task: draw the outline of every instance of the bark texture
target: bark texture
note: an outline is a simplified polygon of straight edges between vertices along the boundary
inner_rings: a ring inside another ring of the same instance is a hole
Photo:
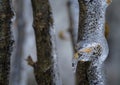
[[[88,67],[90,66],[90,62],[85,62],[79,61],[77,66],[76,75],[76,84],[79,85],[89,85],[89,82],[87,74]]]
[[[72,41],[74,48],[73,47],[75,53],[76,51],[75,46],[77,41],[77,37],[79,36],[75,36],[76,34],[75,33],[77,29],[74,27],[75,22],[74,18],[77,16],[74,15],[73,17],[72,12],[73,11],[77,10],[77,4],[75,4],[79,2],[76,0],[77,1],[73,0],[70,0],[70,2],[68,2],[68,8],[70,23],[70,30]],[[90,62],[83,62],[79,61],[78,64],[76,72],[76,76],[75,74],[76,78],[76,84],[79,85],[89,85],[89,82],[87,76],[87,70],[89,66]],[[78,14],[76,13],[76,15],[80,15]],[[76,5],[76,9],[75,7]],[[77,23],[77,20],[76,21]]]
[[[78,44],[76,46],[77,53],[79,57],[78,58],[78,63],[76,72],[77,78],[77,84],[80,85],[105,85],[105,80],[103,76],[105,75],[102,72],[102,65],[104,62],[108,54],[108,46],[104,35],[105,27],[104,28],[105,22],[105,12],[108,5],[109,5],[108,0],[98,0],[100,1],[94,0],[78,0],[79,2],[80,11],[79,16],[79,21],[78,38]]]
[[[10,65],[10,58],[12,46],[13,40],[11,40],[11,31],[10,29],[11,19],[13,15],[13,12],[11,11],[10,0],[0,0],[0,85],[8,85],[9,83],[9,79]]]
[[[53,71],[52,69],[53,65],[52,58],[51,52],[52,54],[52,44],[50,32],[50,26],[52,25],[52,21],[49,2],[48,0],[32,0],[33,11],[33,15],[34,19],[33,25],[35,32],[36,38],[37,50],[37,54],[38,58],[37,61],[34,66],[34,71],[37,83],[39,84],[37,85],[52,85],[53,82],[51,81],[53,80],[52,75]]]

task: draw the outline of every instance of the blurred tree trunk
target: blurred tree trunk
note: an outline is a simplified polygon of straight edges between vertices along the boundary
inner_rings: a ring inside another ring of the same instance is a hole
[[[11,19],[13,15],[12,10],[11,12],[10,0],[0,0],[0,85],[8,85],[9,83],[9,79],[10,65],[10,60],[11,50],[13,40],[12,42],[11,38],[11,31],[10,29]]]
[[[36,39],[37,49],[37,57],[38,55],[37,61],[34,66],[34,71],[37,83],[39,84],[37,85],[52,85],[53,81],[52,83],[53,78],[52,77],[53,71],[51,70],[54,70],[50,67],[53,67],[52,59],[53,59],[51,54],[52,52],[52,44],[50,30],[50,26],[52,25],[52,21],[49,2],[48,0],[32,0],[33,11],[33,15],[34,19],[33,25],[35,32]]]
[[[16,34],[13,34],[14,38],[17,37],[15,40],[15,44],[14,47],[15,45],[13,52],[11,66],[11,70],[10,81],[10,85],[21,85],[22,78],[21,80],[22,74],[22,57],[24,53],[24,49],[23,45],[24,46],[25,30],[26,24],[24,16],[24,3],[23,1],[25,0],[12,0],[16,2],[14,3],[12,2],[13,11],[15,12],[15,16],[13,17],[16,19],[13,19],[13,25],[12,23],[13,27],[12,27],[15,31],[16,29]]]

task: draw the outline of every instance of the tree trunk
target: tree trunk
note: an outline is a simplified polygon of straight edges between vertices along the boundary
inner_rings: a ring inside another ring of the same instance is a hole
[[[0,85],[8,85],[9,83],[9,79],[10,65],[10,61],[11,49],[13,41],[12,39],[11,41],[11,32],[10,27],[11,19],[13,15],[13,12],[11,11],[10,0],[0,0]]]
[[[52,66],[53,68],[52,55],[52,44],[50,30],[51,30],[50,27],[52,25],[52,21],[49,2],[48,0],[32,0],[33,11],[33,15],[34,19],[33,25],[35,32],[36,39],[37,49],[37,54],[38,58],[36,63],[34,65],[34,71],[37,83],[39,84],[37,85],[52,85],[53,77],[52,78],[53,71]]]

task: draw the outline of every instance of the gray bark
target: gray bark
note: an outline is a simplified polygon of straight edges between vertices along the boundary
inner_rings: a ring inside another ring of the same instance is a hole
[[[100,1],[94,0],[79,0],[80,12],[79,21],[78,38],[78,44],[76,46],[76,51],[77,49],[76,55],[78,55],[74,57],[74,61],[76,64],[75,68],[77,67],[76,73],[77,75],[77,79],[78,85],[105,85],[104,73],[102,73],[103,69],[102,68],[104,62],[107,57],[108,53],[108,47],[104,34],[105,26],[104,28],[105,22],[105,13],[106,9],[110,2],[109,2],[106,0],[98,0]],[[78,62],[78,66],[77,64]]]

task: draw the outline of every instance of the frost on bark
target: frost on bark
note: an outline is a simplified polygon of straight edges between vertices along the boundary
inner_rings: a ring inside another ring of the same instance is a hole
[[[10,0],[0,0],[0,85],[8,85],[9,83],[9,79],[10,65],[10,61],[11,49],[13,40],[11,40],[11,31],[10,29],[11,19],[13,15],[12,10],[11,12]]]
[[[32,0],[33,12],[34,21],[33,24],[34,29],[36,38],[37,50],[37,62],[33,65],[34,69],[34,71],[37,83],[39,84],[37,85],[51,85],[52,83],[53,78],[52,77],[52,72],[53,74],[52,69],[53,65],[52,58],[52,54],[51,56],[52,50],[52,44],[50,32],[50,26],[52,25],[52,21],[49,2],[48,0]]]
[[[104,34],[105,26],[105,12],[107,7],[110,3],[110,0],[78,0],[79,2],[80,11],[79,16],[79,21],[78,38],[77,45],[75,47],[77,48],[75,48],[77,52],[76,52],[73,61],[74,59],[74,67],[77,68],[76,71],[77,81],[77,85],[105,85],[105,82],[104,75],[102,67],[105,60],[108,54],[108,47]]]

